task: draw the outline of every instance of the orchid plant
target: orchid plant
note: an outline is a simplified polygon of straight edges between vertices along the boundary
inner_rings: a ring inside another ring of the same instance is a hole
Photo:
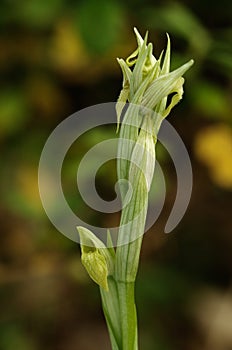
[[[139,262],[142,240],[144,234],[148,204],[148,196],[154,172],[156,159],[155,148],[158,133],[163,119],[167,117],[171,110],[182,98],[184,81],[183,74],[193,65],[193,59],[170,73],[170,40],[167,34],[167,47],[157,60],[153,54],[153,44],[148,42],[148,32],[143,39],[135,27],[135,33],[137,41],[137,48],[126,60],[118,59],[123,75],[122,89],[116,105],[117,119],[117,129],[120,133],[118,143],[117,170],[118,180],[120,180],[120,192],[122,204],[121,217],[117,241],[116,250],[113,245],[109,230],[106,245],[94,233],[83,227],[77,227],[81,241],[82,262],[91,278],[99,285],[103,309],[109,332],[111,343],[113,350],[138,350],[138,342],[137,319],[134,292],[135,283]]]

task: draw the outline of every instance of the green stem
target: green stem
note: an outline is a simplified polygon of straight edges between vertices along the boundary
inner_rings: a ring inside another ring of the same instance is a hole
[[[109,276],[108,279],[108,284],[109,290],[107,291],[102,288],[100,288],[100,292],[102,301],[102,305],[104,314],[109,332],[112,348],[112,350],[121,350],[122,348],[122,343],[120,321],[120,315],[119,311],[120,309],[117,283],[113,277],[114,276]]]
[[[120,312],[121,328],[122,350],[138,350],[138,346],[137,317],[135,302],[134,297],[134,282],[121,282],[117,282],[119,301]]]
[[[138,350],[137,322],[136,308],[134,298],[134,282],[128,282],[116,281],[112,276],[108,279],[109,291],[106,291],[100,287],[103,309],[103,310],[109,332],[112,350]]]

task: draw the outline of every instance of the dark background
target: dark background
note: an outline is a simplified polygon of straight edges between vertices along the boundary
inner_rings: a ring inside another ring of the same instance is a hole
[[[184,100],[173,110],[168,118],[184,140],[192,161],[194,181],[192,198],[186,214],[172,234],[164,235],[164,228],[175,197],[176,179],[172,163],[165,151],[158,147],[158,158],[165,174],[168,190],[163,211],[153,228],[145,235],[136,291],[139,320],[141,350],[232,350],[232,225],[231,221],[232,157],[232,2],[228,0],[214,1],[142,1],[86,0],[81,1],[49,0],[2,0],[0,15],[0,68],[1,72],[0,101],[1,192],[0,201],[1,234],[0,255],[0,350],[74,350],[111,349],[101,309],[97,286],[92,283],[80,263],[79,246],[62,235],[51,225],[42,207],[38,193],[37,172],[40,153],[49,134],[61,121],[74,112],[90,105],[116,100],[121,87],[122,77],[115,57],[126,58],[136,47],[133,31],[135,25],[143,35],[148,28],[150,41],[155,43],[154,51],[157,57],[166,44],[165,31],[170,34],[172,42],[172,69],[192,58],[196,63],[186,75]],[[76,191],[75,174],[77,164],[86,151],[98,142],[114,135],[114,128],[99,128],[81,138],[78,146],[71,149],[64,166],[63,181],[66,196],[72,208],[88,222],[95,225],[116,224],[119,215],[100,215],[86,207]],[[114,198],[115,166],[108,162],[99,172],[97,179],[98,190],[105,199]]]

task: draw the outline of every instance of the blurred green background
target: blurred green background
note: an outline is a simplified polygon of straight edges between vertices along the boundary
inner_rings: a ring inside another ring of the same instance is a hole
[[[157,56],[166,44],[165,31],[171,35],[173,49],[172,69],[193,57],[195,65],[186,75],[185,98],[168,118],[184,140],[192,160],[194,180],[193,195],[186,215],[172,234],[163,234],[166,221],[175,197],[176,181],[174,168],[167,154],[158,146],[158,157],[166,177],[168,192],[161,216],[151,230],[145,235],[136,290],[139,320],[141,350],[232,350],[232,195],[232,2],[228,0],[214,1],[205,0],[167,1],[65,0],[2,0],[0,15],[0,69],[1,73],[0,96],[1,195],[0,200],[1,233],[0,256],[0,350],[76,350],[111,349],[101,309],[98,288],[89,279],[80,262],[79,246],[60,234],[50,223],[41,205],[37,183],[37,171],[40,154],[48,136],[58,123],[74,112],[90,105],[116,100],[120,90],[122,77],[115,57],[126,57],[136,46],[133,31],[135,25],[143,35],[148,28],[150,41],[155,43],[154,51]],[[67,199],[74,210],[91,224],[112,225],[118,222],[118,214],[100,215],[89,209],[81,200],[76,189],[75,174],[77,164],[86,151],[99,141],[114,136],[115,130],[108,127],[93,130],[80,139],[78,146],[71,149],[64,164],[63,183]],[[108,162],[99,172],[97,179],[98,190],[105,199],[114,198],[115,166]]]

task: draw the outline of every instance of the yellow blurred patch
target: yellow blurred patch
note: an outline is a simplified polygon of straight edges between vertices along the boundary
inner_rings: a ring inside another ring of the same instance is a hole
[[[78,34],[77,30],[75,30],[71,21],[63,19],[63,20],[59,22],[56,28],[54,36],[51,43],[50,54],[51,59],[53,64],[63,73],[70,74],[76,73],[86,67],[90,60],[86,51],[83,43],[80,36]]]
[[[27,207],[27,209],[31,212],[37,213],[41,213],[43,209],[42,210],[42,206],[39,194],[38,183],[38,171],[36,167],[33,167],[25,164],[20,167],[17,172],[16,176],[17,190],[19,195],[21,199],[21,205]]]
[[[232,189],[232,130],[226,125],[222,124],[218,124],[202,129],[197,135],[195,141],[194,147],[195,153],[198,159],[204,163],[209,169],[212,180],[218,185],[224,188]]]

